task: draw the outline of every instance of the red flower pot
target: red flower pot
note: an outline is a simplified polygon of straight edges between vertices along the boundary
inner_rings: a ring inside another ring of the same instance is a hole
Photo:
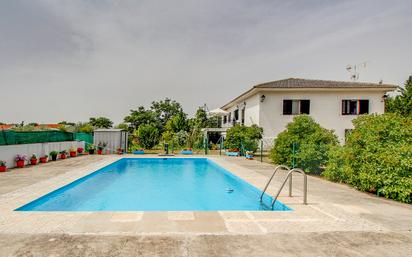
[[[76,151],[71,151],[70,153],[70,157],[76,157],[77,155],[76,156]]]
[[[98,155],[102,155],[103,150],[97,150]]]
[[[24,168],[25,164],[25,161],[23,160],[18,160],[20,161],[16,161],[16,166],[19,168]]]
[[[39,160],[36,159],[30,159],[31,166],[32,165],[37,165],[37,161]]]
[[[0,172],[6,172],[7,171],[7,167],[5,166],[0,166]]]
[[[61,154],[60,157],[60,159],[66,159],[67,158],[66,154]]]
[[[47,163],[48,158],[46,157],[40,157],[40,162],[43,163]]]

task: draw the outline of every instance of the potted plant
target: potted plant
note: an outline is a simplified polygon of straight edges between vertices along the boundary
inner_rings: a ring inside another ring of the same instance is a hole
[[[226,150],[226,155],[229,156],[239,156],[239,148],[230,148],[227,152]]]
[[[77,148],[77,152],[79,155],[83,154],[84,149],[80,147]]]
[[[37,165],[38,160],[36,155],[34,154],[33,153],[30,159],[30,164],[33,165]]]
[[[25,166],[25,162],[27,159],[28,158],[24,155],[17,155],[15,159],[16,162],[16,166],[19,168],[23,168]]]
[[[192,148],[184,148],[181,152],[181,154],[185,155],[189,155],[193,154]]]
[[[145,153],[143,148],[140,148],[135,150],[131,153],[136,154],[144,154]]]
[[[48,159],[48,155],[45,155],[39,158],[41,164],[42,163],[47,163]]]
[[[88,146],[88,151],[90,155],[93,155],[95,152],[95,145],[92,144]]]
[[[52,159],[52,161],[56,161],[57,159],[58,152],[56,151],[52,151],[49,153]]]
[[[62,150],[61,152],[60,150],[60,159],[66,159],[67,157],[67,151],[66,150]]]
[[[251,160],[253,160],[254,156],[252,151],[246,151],[245,154],[246,159]]]
[[[0,161],[0,172],[6,172],[7,170],[6,162],[1,160]]]
[[[107,143],[103,142],[99,142],[98,145],[98,149],[97,153],[100,155],[102,155],[103,151],[107,145]]]
[[[71,147],[69,151],[70,157],[76,157],[77,155],[77,149],[73,147]]]

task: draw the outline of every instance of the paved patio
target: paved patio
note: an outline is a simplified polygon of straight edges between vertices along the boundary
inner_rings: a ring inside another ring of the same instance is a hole
[[[201,256],[205,253],[214,256],[228,255],[239,256],[251,256],[252,252],[262,255],[273,256],[274,251],[282,252],[290,247],[297,252],[288,252],[294,256],[329,256],[399,256],[405,256],[412,251],[412,206],[395,202],[359,192],[346,186],[333,183],[314,177],[308,177],[308,205],[302,205],[302,180],[300,175],[294,175],[294,198],[287,197],[285,189],[279,200],[295,210],[284,212],[234,211],[226,212],[53,212],[15,212],[14,209],[122,157],[114,156],[85,156],[12,171],[0,175],[0,249],[7,249],[9,255],[17,254],[23,250],[29,252],[39,250],[42,246],[34,247],[29,241],[39,242],[46,250],[50,244],[57,249],[63,247],[65,240],[69,249],[71,244],[78,244],[83,247],[78,252],[83,254],[94,249],[98,246],[106,250],[109,243],[120,247],[132,244],[134,250],[151,251],[158,248],[161,253],[165,248],[176,255]],[[232,157],[208,156],[213,160],[231,172],[257,187],[262,188],[273,170],[273,165]],[[272,194],[275,192],[285,174],[281,171],[268,191]],[[353,248],[353,252],[340,250],[343,245]],[[334,255],[326,248],[336,249]],[[72,250],[66,256],[72,256],[76,251]],[[109,253],[102,250],[96,254]],[[308,246],[309,242],[319,247]],[[373,247],[375,254],[369,255]],[[384,246],[385,250],[378,250]]]

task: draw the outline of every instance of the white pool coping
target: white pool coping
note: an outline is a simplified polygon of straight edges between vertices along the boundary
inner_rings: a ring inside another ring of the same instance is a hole
[[[280,201],[294,210],[292,211],[179,211],[158,212],[136,211],[120,212],[116,211],[82,212],[57,212],[13,211],[16,209],[40,197],[104,167],[122,158],[165,158],[165,156],[147,155],[138,156],[134,155],[109,155],[103,160],[91,163],[80,168],[74,168],[65,173],[0,196],[0,233],[57,233],[80,234],[120,234],[124,235],[147,234],[260,234],[279,232],[286,232],[341,231],[385,230],[385,228],[379,225],[360,218],[343,215],[340,208],[323,205],[319,200],[309,194],[309,205],[302,205],[302,192],[294,188],[294,197],[290,198],[284,193],[279,197]],[[225,158],[217,156],[168,156],[167,158],[208,158],[223,168],[257,188],[262,189],[267,181],[267,177],[251,169],[245,168]],[[268,189],[268,193],[273,195],[278,188],[280,181],[274,183]]]

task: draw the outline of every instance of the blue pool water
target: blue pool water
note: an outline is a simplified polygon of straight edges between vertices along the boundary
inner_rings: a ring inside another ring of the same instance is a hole
[[[232,174],[207,158],[124,158],[107,166],[31,202],[17,209],[17,211],[172,211],[195,210],[268,210],[265,204],[258,202],[261,191]],[[290,208],[278,201],[273,210],[290,210]],[[270,204],[271,198],[265,194],[264,203]]]

